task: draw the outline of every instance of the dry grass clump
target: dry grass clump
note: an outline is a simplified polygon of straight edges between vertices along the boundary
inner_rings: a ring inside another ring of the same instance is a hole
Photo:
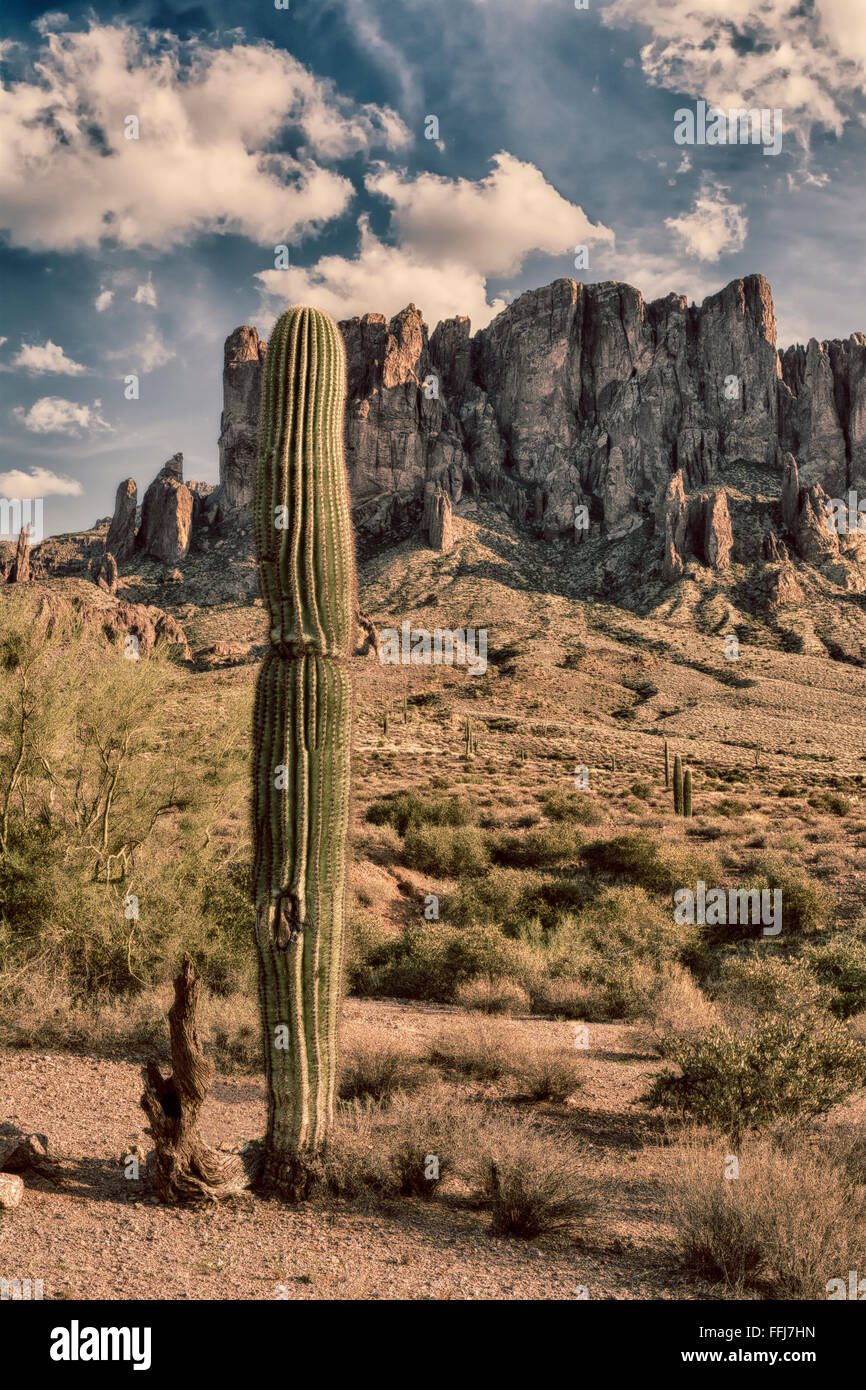
[[[353,1034],[345,1038],[340,1065],[339,1092],[340,1099],[346,1101],[367,1098],[379,1101],[390,1099],[399,1091],[406,1092],[417,1089],[422,1082],[425,1074],[419,1058],[405,1045],[383,1030]]]
[[[458,1003],[467,1008],[490,1014],[508,1014],[528,1011],[531,1003],[529,994],[519,983],[508,978],[484,975],[466,981],[456,990],[456,999]]]
[[[651,1038],[663,1057],[672,1039],[685,1039],[694,1041],[722,1020],[717,1004],[706,997],[690,971],[672,961],[662,972],[655,972],[648,983],[646,1013],[651,1022]]]
[[[532,1007],[536,1012],[553,1017],[581,1020],[589,1017],[596,991],[589,985],[579,980],[557,977],[550,977],[540,980],[532,992]]]
[[[803,1144],[783,1150],[768,1139],[754,1139],[742,1145],[737,1155],[726,1154],[725,1142],[703,1138],[683,1148],[674,1159],[678,1181],[672,1193],[672,1215],[678,1245],[689,1267],[739,1297],[751,1290],[773,1299],[821,1300],[827,1297],[829,1280],[847,1277],[849,1269],[861,1269],[866,1259],[866,1200],[845,1171],[816,1150]],[[738,1160],[739,1176],[726,1178],[732,1156]]]
[[[452,1019],[447,1032],[438,1037],[431,1048],[429,1059],[432,1064],[478,1081],[491,1082],[500,1080],[511,1071],[520,1047],[519,1036],[512,1025],[502,1020],[467,1019]]]
[[[586,1180],[574,1149],[547,1131],[527,1124],[526,1120],[507,1115],[494,1115],[486,1121],[478,1136],[478,1148],[473,1166],[476,1182],[481,1186],[492,1215],[491,1234],[529,1239],[544,1234],[572,1228],[592,1210],[593,1203],[586,1192]]]
[[[333,1137],[321,1164],[319,1183],[330,1193],[353,1198],[367,1193],[382,1196],[417,1196],[428,1200],[437,1196],[445,1179],[466,1165],[466,1155],[472,1152],[479,1124],[478,1110],[456,1096],[453,1089],[441,1081],[416,1094],[397,1091],[386,1106],[366,1098],[339,1105]]]
[[[540,1045],[532,1048],[514,1061],[512,1073],[526,1096],[532,1100],[562,1103],[584,1086],[585,1080],[582,1058],[574,1048],[544,1046]]]

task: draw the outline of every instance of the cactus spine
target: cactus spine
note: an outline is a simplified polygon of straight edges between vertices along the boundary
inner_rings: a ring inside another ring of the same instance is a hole
[[[670,774],[669,747],[666,739],[664,742],[664,762],[665,784],[665,788],[668,789],[670,785]]]
[[[683,775],[683,767],[682,760],[680,755],[676,755],[674,761],[673,784],[674,810],[675,814],[679,815],[683,815],[683,788],[684,784]]]
[[[692,773],[689,768],[684,772],[683,791],[683,813],[684,817],[692,817]]]
[[[269,342],[263,377],[255,494],[255,533],[261,593],[270,615],[270,645],[259,672],[254,711],[253,816],[255,855],[253,884],[268,1098],[268,1125],[259,1183],[295,1200],[309,1189],[311,1161],[324,1145],[333,1116],[336,1086],[337,1028],[342,989],[346,843],[349,803],[352,695],[348,664],[352,649],[355,591],[354,545],[343,451],[345,353],[335,322],[317,310],[299,306],[280,316]]]

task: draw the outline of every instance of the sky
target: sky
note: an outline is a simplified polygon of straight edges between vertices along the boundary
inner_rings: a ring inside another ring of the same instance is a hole
[[[186,478],[217,482],[223,341],[240,323],[254,324],[264,336],[288,304],[310,302],[340,318],[418,305],[432,330],[441,318],[463,313],[480,329],[522,292],[560,277],[627,281],[650,299],[674,292],[698,302],[736,277],[760,271],[774,291],[780,346],[866,331],[866,31],[862,0],[324,0],[177,4],[164,0],[43,6],[27,0],[6,0],[0,30],[0,497],[43,497],[45,535],[85,528],[112,512],[116,484],[133,475],[142,491],[171,454],[184,453]],[[757,144],[718,114],[738,107],[767,113]]]

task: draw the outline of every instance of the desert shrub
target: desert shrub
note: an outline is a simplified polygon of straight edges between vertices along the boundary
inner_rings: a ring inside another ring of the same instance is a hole
[[[545,815],[552,821],[570,821],[589,826],[601,824],[604,819],[603,811],[595,798],[582,792],[568,791],[558,789],[545,795],[542,802]]]
[[[670,875],[654,840],[647,834],[638,832],[617,836],[607,840],[594,841],[582,848],[582,857],[588,868],[595,873],[632,884],[651,892],[664,892],[671,886]]]
[[[410,925],[391,943],[387,959],[370,972],[366,986],[369,993],[448,1002],[454,999],[460,985],[478,976],[505,977],[529,991],[541,970],[534,951],[525,944],[506,937],[493,926],[483,925],[462,928],[439,922]]]
[[[552,1135],[512,1116],[498,1115],[487,1120],[479,1135],[474,1171],[491,1209],[491,1234],[528,1239],[574,1226],[591,1211],[593,1204],[586,1191],[587,1185],[574,1149]]]
[[[609,954],[619,957],[627,955],[646,958],[658,963],[679,958],[690,946],[696,934],[692,925],[675,923],[671,912],[640,887],[630,886],[607,887],[579,914],[578,923],[583,939],[599,955]]]
[[[655,1042],[663,1056],[667,1054],[671,1039],[695,1041],[721,1022],[717,1006],[706,997],[690,971],[671,961],[651,979],[645,1006],[645,1016],[651,1020]]]
[[[739,1296],[751,1289],[770,1299],[826,1300],[830,1278],[839,1277],[847,1284],[848,1270],[862,1268],[866,1254],[866,1203],[844,1170],[810,1147],[784,1151],[765,1139],[748,1140],[738,1154],[739,1176],[732,1181],[724,1177],[723,1152],[716,1143],[695,1143],[674,1159],[678,1180],[672,1200],[672,1214],[679,1248],[689,1267]]]
[[[429,874],[451,877],[470,876],[483,873],[489,863],[489,849],[483,831],[472,827],[421,826],[408,828],[404,843],[404,858],[408,866]]]
[[[317,1172],[320,1185],[330,1192],[351,1198],[370,1193],[390,1197],[400,1194],[433,1199],[445,1178],[459,1166],[468,1164],[478,1126],[476,1112],[456,1097],[451,1089],[440,1083],[413,1094],[398,1091],[388,1105],[383,1107],[368,1098],[339,1105],[334,1130]]]
[[[648,1104],[675,1110],[737,1139],[745,1130],[765,1126],[776,1120],[795,1121],[823,1114],[866,1082],[866,1049],[839,1021],[777,1016],[761,1021],[742,1035],[726,1027],[715,1027],[697,1041],[672,1041],[666,1055],[680,1067],[680,1076],[668,1071],[657,1078],[646,1098]]]
[[[594,990],[587,983],[574,979],[556,976],[544,976],[534,988],[532,996],[532,1007],[534,1011],[550,1016],[576,1020],[587,1019],[593,1011]]]
[[[667,845],[663,854],[650,833],[639,831],[589,843],[582,851],[582,857],[588,868],[600,877],[639,888],[648,893],[672,894],[676,888],[693,883],[700,879],[710,883],[717,881],[721,871],[715,854],[696,845]]]
[[[503,835],[496,837],[491,845],[491,854],[495,863],[505,866],[531,868],[551,866],[577,857],[581,841],[577,832],[567,824],[541,828],[523,836]]]
[[[830,991],[823,987],[805,960],[798,957],[735,955],[726,959],[720,968],[717,995],[726,1012],[736,1017],[772,1014],[787,1017],[795,1017],[823,1012],[831,999]]]
[[[526,990],[515,981],[502,977],[483,975],[466,981],[457,988],[455,995],[457,1002],[464,1007],[490,1014],[495,1014],[527,1011],[530,1006],[530,997]]]
[[[807,798],[809,807],[830,813],[840,817],[847,816],[851,809],[851,802],[847,797],[835,792],[815,792]]]
[[[820,944],[807,944],[804,951],[805,959],[817,978],[831,991],[830,1010],[839,1017],[848,1018],[866,1008],[866,940],[856,932],[837,932],[828,941]]]
[[[389,931],[375,913],[356,904],[348,913],[346,960],[346,987],[348,992],[364,995],[371,992],[376,976],[376,970],[385,965],[392,956],[396,939],[394,931]]]
[[[414,792],[399,792],[374,801],[367,809],[366,820],[375,825],[389,824],[402,836],[411,828],[425,825],[459,827],[472,824],[475,814],[475,806],[468,797],[423,797]]]
[[[717,802],[713,808],[713,813],[728,818],[740,818],[749,813],[750,808],[748,803],[740,799],[728,797]]]
[[[782,931],[784,935],[807,935],[823,927],[834,906],[832,896],[826,888],[812,880],[804,870],[790,866],[781,858],[773,854],[753,855],[743,871],[743,883],[750,888],[768,889],[772,892],[778,889],[782,894]]]
[[[453,898],[449,898],[449,920],[459,925],[497,924],[505,935],[517,938],[526,938],[531,924],[537,923],[543,932],[550,932],[559,926],[564,918],[591,899],[592,888],[582,876],[550,874],[494,865],[487,874],[459,884]]]
[[[643,801],[647,801],[651,799],[655,790],[650,783],[636,779],[631,785],[629,789],[632,796]]]

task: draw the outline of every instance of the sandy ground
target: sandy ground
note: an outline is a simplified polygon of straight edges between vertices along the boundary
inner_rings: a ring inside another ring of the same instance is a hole
[[[42,1279],[45,1298],[246,1299],[691,1299],[717,1296],[679,1268],[675,1256],[666,1250],[665,1153],[650,1115],[632,1104],[660,1065],[634,1028],[612,1024],[591,1025],[586,1087],[571,1104],[557,1108],[587,1161],[599,1207],[577,1234],[524,1241],[495,1239],[486,1233],[489,1216],[444,1195],[433,1204],[409,1199],[377,1205],[317,1201],[293,1208],[246,1194],[233,1204],[193,1212],[167,1209],[149,1191],[145,1179],[126,1179],[122,1159],[132,1144],[150,1147],[139,1105],[141,1056],[119,1060],[53,1053],[5,1052],[0,1067],[0,1133],[10,1127],[45,1133],[60,1164],[60,1186],[28,1174],[24,1203],[0,1219],[0,1277]],[[265,1091],[258,1077],[217,1078],[202,1114],[207,1139],[232,1147],[263,1132]],[[420,1036],[442,1030],[446,1007],[348,1000],[346,1008],[350,1028],[385,1027]],[[572,1024],[525,1018],[519,1022],[528,1035],[571,1034]]]

